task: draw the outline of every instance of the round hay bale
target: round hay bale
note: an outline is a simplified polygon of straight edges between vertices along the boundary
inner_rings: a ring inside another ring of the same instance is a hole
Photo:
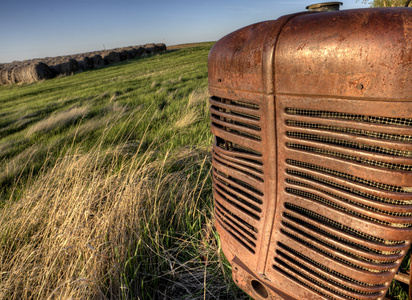
[[[119,56],[120,61],[122,61],[126,60],[130,58],[130,55],[129,55],[127,50],[124,50],[116,52],[120,55]]]
[[[155,54],[155,48],[156,48],[155,44],[151,43],[152,44],[147,44],[144,46],[146,54],[151,55],[151,54]]]
[[[166,52],[167,50],[167,48],[165,44],[163,43],[159,43],[155,45],[159,52]]]
[[[141,46],[138,46],[133,48],[137,51],[137,53],[135,57],[140,57],[146,54],[145,49],[145,48]]]
[[[69,59],[68,64],[70,71],[70,73],[74,73],[80,71],[80,66],[78,62],[74,59]]]
[[[93,64],[95,68],[100,67],[105,65],[105,63],[101,55],[97,54],[91,57],[92,61],[93,59]]]
[[[49,79],[54,78],[53,73],[49,66],[41,62],[39,62],[34,64],[34,67],[33,67],[37,75],[38,80]]]
[[[12,76],[12,80],[15,83],[30,83],[45,79],[53,78],[53,73],[51,69],[45,64],[41,62],[26,64],[13,68]]]
[[[79,63],[74,59],[70,58],[70,59],[58,57],[55,61],[51,62],[50,65],[51,69],[57,74],[68,75],[72,74],[70,73],[78,72],[80,69]]]
[[[11,73],[10,71],[9,76],[11,83],[11,84],[16,83],[18,83],[18,81],[16,81],[16,76],[15,71],[17,67],[13,67],[12,69],[11,67]]]
[[[137,57],[138,53],[138,50],[135,48],[132,47],[127,50],[127,51],[130,58],[132,59],[136,57]]]
[[[0,70],[0,84],[3,85],[11,84],[11,74],[12,68],[6,66]]]
[[[82,56],[84,57],[78,57],[77,60],[81,69],[84,70],[89,70],[94,68],[94,63],[93,59],[87,56]]]
[[[92,58],[88,56],[86,56],[83,60],[84,64],[85,64],[87,69],[93,69],[94,67],[94,62],[93,58]]]
[[[14,83],[25,82],[32,82],[31,78],[32,78],[31,74],[30,73],[30,65],[22,65],[20,66],[14,67],[12,73],[12,81],[16,82]]]
[[[120,57],[118,53],[115,51],[107,51],[106,53],[102,55],[103,60],[104,58],[105,64],[109,64],[118,63],[120,61]]]

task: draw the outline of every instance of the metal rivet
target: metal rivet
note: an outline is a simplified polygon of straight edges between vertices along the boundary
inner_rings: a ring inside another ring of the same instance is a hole
[[[362,90],[364,88],[363,84],[359,84],[355,87],[359,90]]]

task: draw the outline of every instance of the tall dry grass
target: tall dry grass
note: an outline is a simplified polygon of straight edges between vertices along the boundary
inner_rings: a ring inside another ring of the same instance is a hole
[[[45,132],[53,130],[59,127],[66,126],[80,118],[85,116],[89,111],[89,107],[73,107],[66,111],[60,112],[40,121],[27,132],[29,136],[35,133],[40,132]]]
[[[182,114],[181,118],[176,121],[174,127],[180,130],[193,124],[202,119],[202,115],[208,112],[208,103],[209,94],[207,89],[195,89],[189,94],[188,101],[186,105],[182,110]]]
[[[43,172],[37,180],[32,180],[18,202],[9,204],[0,211],[0,299],[187,299],[211,299],[226,298],[230,293],[220,253],[219,241],[214,230],[210,198],[210,156],[206,150],[186,148],[167,154],[163,159],[155,159],[156,150],[149,150],[142,154],[138,151],[126,160],[124,156],[126,142],[112,150],[103,151],[99,144],[86,154],[74,149],[60,158],[51,170]]]

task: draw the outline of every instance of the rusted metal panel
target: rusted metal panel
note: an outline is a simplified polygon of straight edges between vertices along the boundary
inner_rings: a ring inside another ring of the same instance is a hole
[[[412,29],[411,10],[407,8],[349,10],[336,12],[311,14],[292,19],[285,25],[279,38],[274,65],[274,71],[276,79],[276,91],[280,93],[313,95],[331,95],[343,97],[396,99],[410,99],[412,92],[411,76],[412,44]]]
[[[412,241],[412,59],[412,10],[396,9],[373,9],[318,13],[308,12],[285,16],[275,21],[262,22],[239,30],[223,38],[212,48],[208,59],[211,123],[211,129],[216,138],[213,148],[213,172],[216,226],[221,237],[223,251],[232,265],[234,279],[239,286],[256,299],[383,299]]]

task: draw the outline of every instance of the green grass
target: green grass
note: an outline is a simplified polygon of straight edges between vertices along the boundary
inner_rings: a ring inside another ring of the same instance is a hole
[[[170,148],[176,149],[190,145],[210,146],[211,136],[206,122],[207,108],[194,112],[195,108],[187,107],[191,95],[206,95],[207,79],[207,65],[206,58],[212,43],[193,48],[189,48],[143,59],[131,60],[114,66],[31,84],[0,87],[0,204],[8,200],[15,185],[16,178],[27,178],[32,173],[36,174],[47,160],[49,165],[53,163],[57,157],[72,147],[80,147],[85,153],[99,140],[107,125],[111,125],[101,145],[105,149],[116,146],[127,134],[127,141],[133,153],[133,145],[139,144],[145,134],[144,142],[141,146],[143,150],[154,141],[161,156]],[[188,112],[192,114],[191,124],[186,124],[184,119]],[[20,179],[20,184],[24,186],[26,180]],[[150,130],[145,130],[150,123]]]
[[[213,43],[204,43],[159,55],[125,62],[92,71],[35,83],[0,87],[0,299],[249,299],[232,283],[230,266],[221,253],[220,241],[213,225],[213,203],[211,194],[211,149],[212,137],[209,126],[207,82],[207,55]],[[406,299],[404,287],[394,283],[389,290],[400,299]],[[406,270],[410,264],[407,258],[401,267]]]

